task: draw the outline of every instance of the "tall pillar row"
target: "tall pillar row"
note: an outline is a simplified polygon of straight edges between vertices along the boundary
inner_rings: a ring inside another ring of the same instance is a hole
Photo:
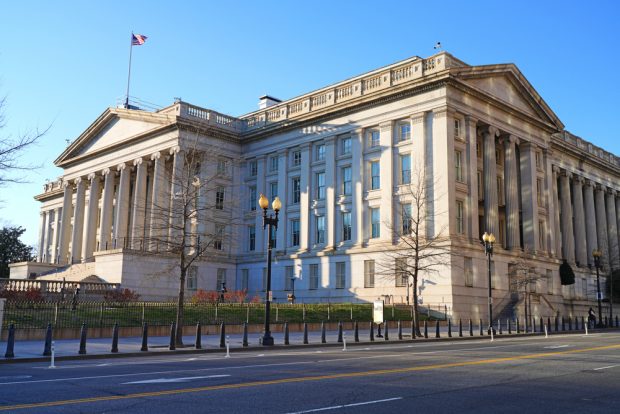
[[[616,197],[616,191],[612,189],[608,189],[606,193],[606,210],[607,214],[608,236],[609,261],[610,263],[611,269],[616,269],[620,268],[620,252],[618,248],[618,235],[616,203],[615,201]]]
[[[573,223],[573,214],[570,196],[570,178],[572,174],[566,171],[562,171],[560,178],[561,215],[562,233],[562,248],[563,258],[570,263],[575,263],[575,257]]]
[[[594,196],[594,183],[590,180],[585,180],[584,187],[584,199],[585,219],[588,224],[586,227],[586,241],[587,263],[590,267],[594,265],[592,251],[598,249],[597,233],[596,218]]]
[[[595,204],[596,222],[597,234],[598,250],[600,250],[602,254],[601,260],[604,268],[608,268],[609,264],[608,234],[607,227],[607,218],[605,208],[605,188],[597,184],[595,188]]]
[[[73,224],[71,238],[71,245],[70,264],[81,259],[82,240],[83,232],[84,209],[85,197],[85,181],[78,177],[74,182],[76,186],[76,190],[75,205],[73,215]]]
[[[484,207],[485,227],[483,231],[494,234],[497,238],[499,225],[498,216],[497,174],[496,169],[496,162],[495,139],[498,134],[498,130],[491,126],[485,128],[481,131],[483,142],[483,162],[484,184]]]
[[[584,210],[583,191],[583,178],[579,176],[574,176],[572,182],[572,189],[574,216],[574,230],[575,252],[575,259],[579,266],[585,266],[588,261],[587,242],[586,235]]]
[[[506,236],[506,246],[508,250],[520,249],[519,207],[518,186],[516,154],[516,149],[517,137],[510,135],[504,138],[505,153],[504,174],[505,193],[506,215],[506,225],[507,229]]]

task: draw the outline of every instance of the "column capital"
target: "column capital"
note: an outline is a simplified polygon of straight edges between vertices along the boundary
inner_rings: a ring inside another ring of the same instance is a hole
[[[152,154],[151,153],[150,160],[154,161],[157,160],[159,160],[161,157],[161,152],[156,152]]]
[[[566,177],[569,179],[571,179],[573,175],[571,172],[565,169],[562,169],[559,176]]]
[[[490,125],[486,125],[479,128],[479,132],[480,136],[489,135],[493,137],[499,137],[499,129],[495,127]]]
[[[424,121],[425,113],[421,112],[423,113],[417,113],[410,116],[410,119],[413,124],[416,124],[421,123]]]
[[[556,165],[552,165],[552,172],[557,175],[559,175],[560,171],[561,171],[560,167]]]
[[[362,136],[363,132],[363,128],[356,128],[350,132],[351,136],[351,138],[356,138],[356,136]]]
[[[169,154],[171,155],[178,154],[181,150],[180,146],[175,146],[169,149]]]
[[[82,177],[76,177],[78,178],[74,179],[74,183],[76,186],[80,184],[81,182],[82,184]]]
[[[258,161],[265,160],[266,156],[265,154],[260,154],[255,157],[255,160]]]
[[[594,187],[596,183],[590,179],[588,179],[584,178],[584,186],[587,187]]]
[[[301,150],[309,149],[311,145],[310,142],[306,142],[302,144],[299,147],[300,151]]]
[[[99,179],[99,176],[95,173],[89,173],[87,179],[88,177],[88,180],[92,182],[93,180],[98,179]]]
[[[121,163],[119,164],[118,164],[116,168],[118,169],[116,170],[120,172],[124,170],[125,170],[127,165],[125,164],[127,163]]]
[[[526,141],[524,140],[519,144],[522,149],[527,150],[535,150],[538,148],[537,144],[531,141]]]
[[[473,124],[475,126],[479,121],[479,119],[471,115],[465,115],[465,121],[469,123],[469,124]]]
[[[603,192],[605,191],[605,187],[599,183],[594,183],[594,187],[595,191],[599,192]]]
[[[324,139],[324,143],[327,145],[334,144],[336,139],[336,137],[334,136],[329,136]]]
[[[138,158],[134,160],[133,163],[134,166],[138,166],[142,164],[143,163],[143,159],[142,158]]]
[[[71,187],[71,185],[70,180],[63,180],[61,186],[63,190],[68,189],[66,188]]]
[[[615,197],[617,193],[618,192],[614,189],[610,187],[608,187],[607,190],[607,194]]]
[[[439,107],[441,108],[436,108],[432,110],[434,120],[435,119],[442,118],[447,116],[449,112],[455,113],[453,112],[455,111],[451,111],[446,107]]]
[[[573,183],[576,184],[583,185],[585,180],[582,176],[574,174],[573,177]]]
[[[517,136],[510,134],[508,134],[504,136],[503,135],[504,143],[507,147],[508,146],[512,144],[515,145],[519,145],[520,141],[520,140]]]
[[[380,131],[388,131],[392,129],[392,121],[386,121],[388,122],[383,122],[379,124],[379,127]]]
[[[284,148],[286,149],[281,149],[277,151],[277,155],[282,156],[283,154],[285,157],[288,153],[288,149]]]
[[[104,176],[108,175],[111,171],[110,168],[105,168],[101,171],[101,175]]]

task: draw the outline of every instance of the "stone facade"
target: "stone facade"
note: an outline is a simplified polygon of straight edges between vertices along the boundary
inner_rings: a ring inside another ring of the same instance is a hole
[[[302,301],[369,301],[382,298],[395,303],[409,302],[408,282],[379,272],[376,266],[385,261],[386,252],[402,249],[393,230],[399,227],[412,196],[406,191],[416,169],[429,178],[427,209],[431,214],[425,229],[428,235],[446,234],[451,255],[450,262],[432,274],[422,274],[418,288],[422,305],[447,306],[454,317],[485,318],[487,299],[486,259],[479,238],[485,230],[497,236],[493,265],[494,312],[501,315],[520,305],[520,298],[511,289],[510,266],[525,257],[542,277],[530,287],[534,315],[581,314],[597,299],[591,251],[602,250],[605,270],[620,267],[618,232],[620,225],[620,159],[569,132],[514,64],[471,66],[444,52],[428,58],[415,57],[284,102],[269,97],[258,111],[236,118],[180,101],[156,112],[110,107],[55,160],[65,173],[35,198],[42,202],[38,261],[63,266],[60,272],[42,277],[61,278],[74,263],[93,263],[89,271],[105,280],[135,289],[148,298],[164,298],[176,295],[174,258],[158,253],[154,241],[173,231],[155,225],[158,216],[155,206],[176,203],[175,177],[179,176],[189,153],[217,154],[196,173],[203,181],[213,168],[218,168],[216,187],[198,200],[206,205],[226,200],[226,210],[192,218],[191,225],[204,235],[217,233],[219,226],[227,226],[227,236],[207,258],[197,262],[188,289],[216,290],[219,282],[260,295],[264,285],[266,241],[257,200],[259,193],[282,198],[273,267],[272,288],[275,301],[285,301],[295,277],[295,296]],[[576,285],[561,286],[558,269],[564,258],[576,272]]]

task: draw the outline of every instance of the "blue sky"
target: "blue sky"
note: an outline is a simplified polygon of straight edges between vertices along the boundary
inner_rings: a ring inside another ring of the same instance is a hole
[[[483,1],[311,1],[237,1],[213,2],[188,0],[181,2],[132,2],[122,1],[88,2],[50,1],[4,2],[0,16],[0,96],[7,96],[6,121],[1,137],[53,125],[39,145],[24,154],[24,161],[44,165],[25,177],[30,183],[0,188],[0,221],[4,224],[20,225],[28,229],[22,240],[34,245],[38,231],[39,205],[32,198],[41,191],[46,178],[53,179],[61,174],[52,164],[70,140],[74,139],[109,106],[114,106],[125,93],[130,31],[149,36],[146,45],[134,48],[130,94],[165,107],[175,98],[236,116],[256,109],[260,95],[267,93],[283,100],[414,55],[425,57],[432,55],[435,43],[440,40],[447,51],[469,64],[515,63],[570,131],[620,156],[620,138],[616,125],[620,117],[618,70],[620,1],[523,1],[513,2]]]

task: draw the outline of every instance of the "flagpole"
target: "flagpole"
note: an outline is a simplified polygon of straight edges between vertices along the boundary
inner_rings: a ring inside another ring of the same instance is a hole
[[[129,61],[128,76],[127,85],[126,96],[125,105],[125,109],[129,109],[129,89],[130,85],[131,65],[132,55],[133,37],[133,33],[132,31],[130,38],[130,46]]]

